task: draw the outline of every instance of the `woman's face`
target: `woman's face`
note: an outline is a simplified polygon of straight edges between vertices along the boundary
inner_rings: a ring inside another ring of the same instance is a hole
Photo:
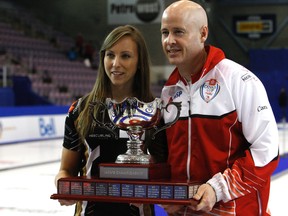
[[[137,70],[138,60],[138,52],[136,43],[129,36],[125,36],[122,38],[109,49],[105,50],[104,65],[105,71],[111,82],[113,87],[119,87],[132,88],[133,84],[134,76]]]

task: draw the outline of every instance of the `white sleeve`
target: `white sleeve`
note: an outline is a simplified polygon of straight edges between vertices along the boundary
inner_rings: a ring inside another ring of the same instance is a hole
[[[248,142],[252,144],[250,148],[254,161],[255,165],[261,167],[266,165],[274,158],[278,155],[278,133],[277,124],[270,104],[268,98],[266,91],[262,83],[254,74],[247,70],[242,70],[239,74],[239,80],[233,88],[233,98],[235,98],[235,102],[239,120],[242,124],[243,133]]]

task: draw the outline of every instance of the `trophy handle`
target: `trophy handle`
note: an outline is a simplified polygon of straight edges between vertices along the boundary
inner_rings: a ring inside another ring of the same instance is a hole
[[[155,135],[161,131],[166,129],[167,128],[171,127],[179,118],[181,109],[181,102],[170,102],[164,107],[161,108],[165,109],[168,113],[168,108],[170,105],[174,105],[177,109],[177,114],[174,120],[173,121],[166,124],[159,128],[156,126],[153,127],[157,130],[152,134],[152,138],[153,140],[155,139]]]
[[[93,119],[98,125],[98,126],[107,130],[110,132],[111,132],[115,139],[118,139],[119,137],[115,131],[114,130],[116,129],[116,125],[114,123],[112,127],[111,128],[111,123],[104,123],[105,115],[105,110],[108,110],[106,104],[100,101],[95,101],[97,102],[90,102],[89,106],[91,115]],[[93,111],[94,107],[97,103],[98,104],[101,106],[99,107],[103,107],[103,111],[100,111],[104,113],[103,116],[102,121],[99,121],[94,115]]]

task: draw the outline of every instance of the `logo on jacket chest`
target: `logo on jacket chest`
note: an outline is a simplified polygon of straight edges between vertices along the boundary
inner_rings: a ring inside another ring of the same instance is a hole
[[[200,88],[200,94],[202,99],[207,103],[208,103],[216,97],[220,90],[220,86],[217,81],[216,79],[212,79],[205,81],[205,82]]]

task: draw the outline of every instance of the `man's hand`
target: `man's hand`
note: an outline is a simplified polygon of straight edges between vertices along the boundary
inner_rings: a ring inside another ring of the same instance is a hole
[[[202,184],[198,189],[196,194],[195,194],[191,200],[191,205],[188,207],[195,211],[202,211],[207,212],[211,211],[217,200],[216,199],[216,194],[213,188],[208,184]]]

